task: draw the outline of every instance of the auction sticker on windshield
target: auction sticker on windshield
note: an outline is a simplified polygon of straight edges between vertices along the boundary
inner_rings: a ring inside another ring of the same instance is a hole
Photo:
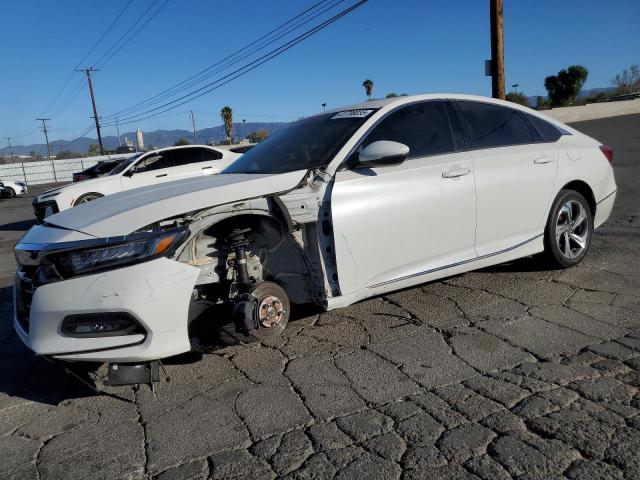
[[[368,109],[364,109],[360,110],[352,110],[340,112],[333,116],[331,119],[354,118],[363,118],[369,115],[374,110]]]

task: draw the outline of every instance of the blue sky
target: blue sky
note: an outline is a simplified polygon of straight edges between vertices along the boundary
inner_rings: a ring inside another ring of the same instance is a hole
[[[136,129],[179,128],[190,129],[189,109],[195,110],[199,129],[220,124],[219,109],[226,104],[234,109],[236,122],[289,120],[321,110],[323,101],[331,107],[365,100],[362,82],[366,77],[374,80],[374,97],[392,93],[458,92],[491,95],[490,79],[484,76],[484,59],[490,58],[488,0],[371,0],[362,7],[282,55],[238,79],[190,103],[153,118],[122,127],[122,131]],[[14,144],[40,143],[43,139],[35,117],[51,116],[51,139],[73,139],[93,124],[86,79],[79,94],[61,111],[59,107],[84,77],[76,72],[51,111],[46,110],[78,62],[101,35],[128,0],[0,0],[0,28],[3,38],[0,44],[0,146],[7,145],[3,137],[12,136]],[[237,0],[229,2],[198,0],[170,0],[133,40],[95,74],[95,88],[99,115],[108,115],[158,93],[228,55],[314,4],[318,0]],[[640,60],[640,2],[636,0],[564,0],[505,0],[505,58],[507,86],[517,82],[527,95],[544,94],[543,78],[571,64],[582,64],[590,70],[586,88],[608,86],[614,74]],[[165,0],[132,0],[127,11],[84,63],[90,66],[127,30],[147,7],[158,8]],[[115,127],[105,127],[104,135],[115,134]],[[334,12],[354,2],[345,0]]]

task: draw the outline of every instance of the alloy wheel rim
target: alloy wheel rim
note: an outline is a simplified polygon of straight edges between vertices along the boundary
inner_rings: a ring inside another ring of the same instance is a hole
[[[92,195],[91,195],[83,198],[77,203],[79,204],[86,203],[90,201],[92,201],[100,197]]]
[[[574,259],[580,256],[587,246],[589,232],[587,214],[584,206],[579,202],[575,200],[568,200],[561,208],[558,213],[556,220],[555,235],[557,245],[560,252],[566,259]]]

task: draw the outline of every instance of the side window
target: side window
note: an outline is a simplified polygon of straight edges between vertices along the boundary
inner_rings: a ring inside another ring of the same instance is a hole
[[[529,128],[517,110],[493,104],[471,101],[455,101],[463,131],[469,147],[475,149],[497,147],[532,143],[533,139]]]
[[[141,161],[136,164],[135,168],[135,172],[139,173],[157,170],[167,168],[167,163],[165,155],[161,153],[149,156],[145,158]]]
[[[398,142],[409,146],[410,150],[408,158],[412,158],[447,153],[455,150],[448,116],[443,102],[431,101],[407,106],[392,113],[381,121],[366,138],[361,147],[361,149],[376,141],[385,140]]]
[[[177,167],[178,166],[183,166],[203,161],[201,151],[201,149],[197,148],[182,148],[170,151],[171,155],[171,166]]]
[[[203,161],[207,161],[218,160],[223,158],[223,154],[217,150],[200,148],[203,157]]]
[[[562,136],[562,132],[554,125],[540,118],[533,115],[528,114],[524,114],[527,119],[539,134],[541,138],[537,141],[546,142],[555,142]]]

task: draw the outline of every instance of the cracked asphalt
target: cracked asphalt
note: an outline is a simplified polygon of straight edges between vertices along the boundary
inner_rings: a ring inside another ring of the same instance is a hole
[[[614,147],[618,197],[612,217],[594,236],[589,254],[580,266],[567,270],[548,270],[534,257],[387,295],[332,312],[303,314],[289,325],[283,337],[268,344],[221,345],[204,355],[187,355],[165,362],[166,371],[154,394],[147,385],[132,387],[105,387],[100,384],[106,368],[77,365],[72,368],[98,384],[105,394],[97,395],[62,370],[27,351],[12,332],[10,287],[14,268],[10,248],[31,223],[30,198],[1,201],[0,253],[0,340],[0,478],[85,479],[155,478],[159,479],[232,478],[358,478],[553,479],[640,478],[640,115],[578,123],[574,126]]]

